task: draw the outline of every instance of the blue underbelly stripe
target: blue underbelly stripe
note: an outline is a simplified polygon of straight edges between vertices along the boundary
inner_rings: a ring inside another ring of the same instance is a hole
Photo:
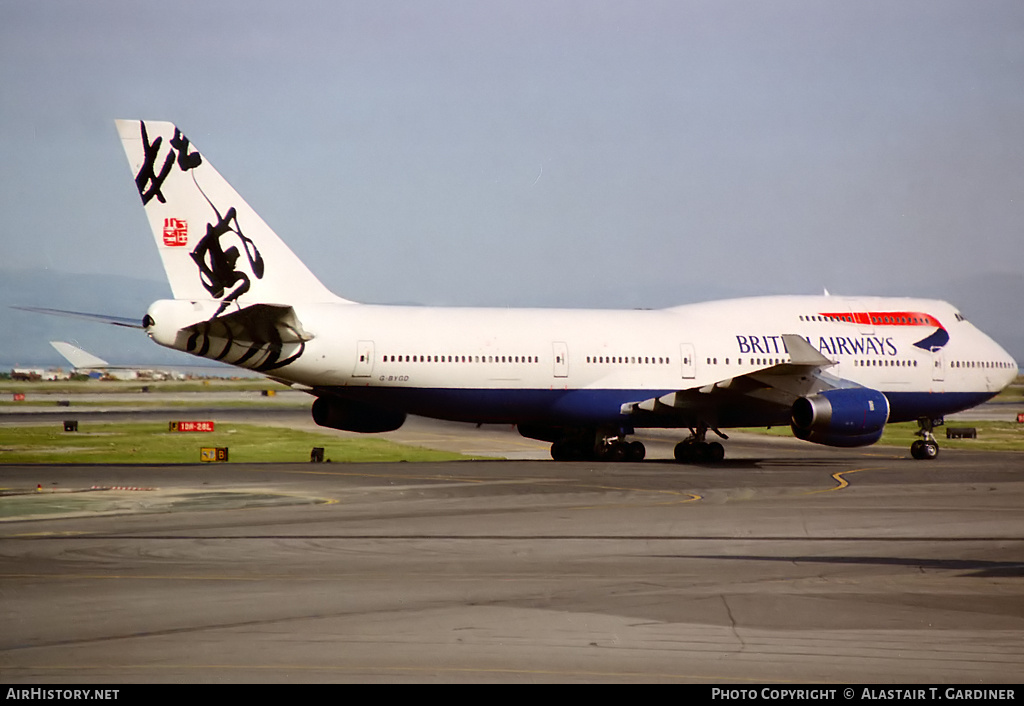
[[[686,425],[701,420],[726,427],[788,424],[789,409],[747,398],[739,398],[702,406],[700,397],[695,397],[694,406],[680,417],[648,413],[621,415],[621,405],[664,395],[674,390],[583,389],[579,390],[422,388],[335,387],[328,390],[337,395],[422,416],[459,421],[493,423],[549,422],[564,425],[612,424],[626,422],[636,426]],[[912,421],[922,417],[939,417],[973,407],[993,397],[989,392],[883,392],[890,401],[890,422]]]

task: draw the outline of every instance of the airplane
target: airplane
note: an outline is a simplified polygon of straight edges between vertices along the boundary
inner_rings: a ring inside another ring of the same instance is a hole
[[[166,380],[174,377],[184,379],[182,374],[134,366],[112,365],[106,361],[68,342],[60,341],[50,341],[51,346],[55,348],[73,367],[74,373],[89,375],[95,374],[117,380]]]
[[[343,299],[325,287],[172,122],[119,120],[116,125],[175,298],[153,302],[140,325],[155,343],[251,370],[313,395],[312,417],[322,427],[368,433],[396,430],[411,415],[464,422],[514,424],[524,437],[548,442],[554,460],[643,460],[645,445],[627,438],[641,428],[689,429],[673,453],[680,463],[716,463],[724,458],[723,444],[706,439],[709,431],[726,440],[725,428],[787,426],[798,439],[836,447],[859,447],[877,443],[887,423],[916,420],[920,426],[910,452],[915,459],[934,459],[940,451],[933,432],[945,416],[993,398],[1017,376],[1017,362],[948,303],[929,299],[858,296],[768,296],[690,304],[655,310],[510,309],[375,305]]]

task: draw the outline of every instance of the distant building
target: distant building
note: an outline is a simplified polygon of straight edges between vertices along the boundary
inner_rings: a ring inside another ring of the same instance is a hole
[[[11,369],[11,379],[25,381],[47,381],[64,380],[69,379],[70,375],[59,369],[27,368],[16,368]]]

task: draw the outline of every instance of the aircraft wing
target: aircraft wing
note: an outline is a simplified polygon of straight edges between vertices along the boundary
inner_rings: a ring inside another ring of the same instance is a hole
[[[816,350],[801,336],[793,334],[782,335],[789,355],[788,362],[757,368],[736,376],[623,405],[622,413],[633,415],[653,415],[672,418],[675,422],[694,426],[700,419],[722,427],[761,426],[765,417],[778,416],[778,424],[787,422],[792,405],[796,400],[825,390],[848,386],[843,380],[824,372],[835,363]]]

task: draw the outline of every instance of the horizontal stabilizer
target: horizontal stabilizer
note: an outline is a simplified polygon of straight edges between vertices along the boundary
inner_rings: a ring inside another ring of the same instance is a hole
[[[108,367],[108,362],[67,342],[59,341],[51,341],[50,344],[77,369],[98,368],[103,368]]]
[[[121,317],[103,314],[86,313],[55,309],[32,307],[13,306],[12,308],[35,313],[40,313],[51,315],[62,316],[72,318],[77,318],[124,327],[140,329],[144,328],[140,320],[126,317]]]

